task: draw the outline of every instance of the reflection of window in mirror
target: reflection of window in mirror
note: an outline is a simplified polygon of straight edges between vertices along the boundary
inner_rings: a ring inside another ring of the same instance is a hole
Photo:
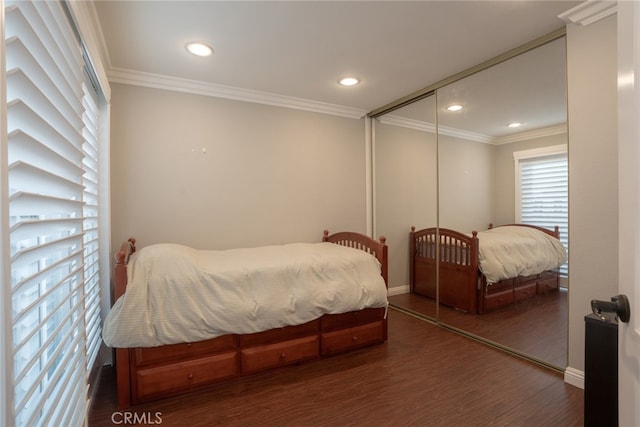
[[[565,144],[536,149],[514,152],[516,203],[516,222],[540,226],[551,229],[558,225],[560,232],[560,240],[568,251],[568,165],[567,148]],[[565,263],[560,270],[562,276],[567,277],[569,264]]]

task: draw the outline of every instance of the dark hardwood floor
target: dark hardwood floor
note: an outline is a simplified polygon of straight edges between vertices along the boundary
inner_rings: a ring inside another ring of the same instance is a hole
[[[354,352],[243,378],[184,395],[133,407],[128,410],[129,416],[167,426],[422,426],[583,426],[583,391],[563,382],[562,375],[405,314],[391,309],[389,313],[389,338],[386,343]],[[95,427],[122,424],[125,415],[117,411],[114,375],[111,368],[105,368],[89,416],[89,426]]]
[[[568,309],[567,294],[565,290],[536,296],[530,299],[521,301],[515,304],[480,315],[472,315],[441,305],[439,312],[439,322],[454,327],[532,356],[552,365],[563,368],[567,365],[567,335]],[[434,300],[415,294],[401,294],[389,297],[390,303],[432,317],[436,317],[436,309]]]

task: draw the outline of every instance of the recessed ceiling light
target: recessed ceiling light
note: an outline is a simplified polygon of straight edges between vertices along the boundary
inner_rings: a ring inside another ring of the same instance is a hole
[[[511,122],[513,123],[509,123],[508,126],[510,128],[517,128],[523,125],[522,124],[521,122]]]
[[[463,107],[461,105],[457,104],[453,104],[446,107],[447,112],[448,111],[450,111],[454,112],[462,110]]]
[[[360,83],[360,80],[356,78],[352,77],[346,77],[339,80],[338,83],[343,86],[352,86],[356,85]]]
[[[204,57],[209,56],[213,53],[213,48],[207,44],[196,42],[186,44],[187,50],[191,53],[195,55]]]

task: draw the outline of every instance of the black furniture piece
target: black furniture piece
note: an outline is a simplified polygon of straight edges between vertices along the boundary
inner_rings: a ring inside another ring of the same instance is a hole
[[[584,427],[596,427],[618,426],[618,325],[616,317],[600,316],[596,314],[585,315],[585,352]]]
[[[591,301],[592,314],[585,316],[585,380],[584,403],[584,423],[585,427],[596,426],[601,427],[618,426],[618,321],[629,322],[630,318],[630,305],[626,295],[618,295],[611,298],[611,302],[596,300]]]

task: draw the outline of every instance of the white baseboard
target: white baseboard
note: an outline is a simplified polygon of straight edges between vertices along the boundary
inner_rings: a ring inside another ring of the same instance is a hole
[[[570,367],[566,367],[564,374],[564,381],[567,383],[582,389],[584,389],[584,372]]]
[[[396,295],[405,294],[409,293],[410,291],[409,285],[405,285],[403,286],[397,286],[390,288],[388,288],[388,296],[392,296]]]

